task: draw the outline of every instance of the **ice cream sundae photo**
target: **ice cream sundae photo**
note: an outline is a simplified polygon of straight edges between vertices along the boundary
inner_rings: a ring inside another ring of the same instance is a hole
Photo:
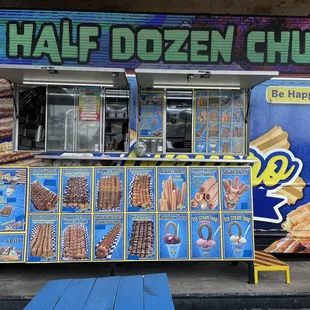
[[[205,252],[208,250],[213,248],[216,244],[212,237],[212,228],[209,221],[202,221],[198,227],[198,234],[199,238],[196,242],[196,244],[198,247],[200,251],[202,256],[208,255],[209,253]],[[206,227],[208,231],[207,239],[203,234],[203,231],[202,231],[204,227]]]
[[[175,222],[170,221],[166,224],[165,229],[166,234],[164,237],[164,241],[167,247],[168,252],[170,257],[172,258],[176,258],[179,256],[179,252],[181,244],[181,240],[179,236],[178,235],[178,228]],[[174,227],[173,228],[173,232],[172,235],[169,231],[170,226]]]
[[[231,222],[228,227],[228,233],[230,237],[230,241],[231,243],[234,256],[234,257],[238,258],[243,257],[244,252],[244,248],[247,241],[246,240],[243,236],[242,238],[242,229],[241,225],[237,222]],[[233,226],[237,226],[238,230],[238,234],[233,234],[232,232],[232,228]]]
[[[223,179],[224,193],[224,201],[226,208],[230,210],[234,210],[243,194],[249,189],[249,186],[242,182],[239,185],[239,178],[240,177],[236,176],[233,181],[230,179]]]

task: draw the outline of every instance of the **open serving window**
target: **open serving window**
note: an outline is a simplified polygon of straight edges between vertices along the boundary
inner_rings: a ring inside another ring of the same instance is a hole
[[[153,70],[137,69],[136,74],[139,87],[139,122],[138,135],[140,140],[147,144],[147,153],[172,153],[176,154],[191,153],[214,155],[246,155],[248,148],[248,136],[249,92],[252,87],[278,75],[278,72],[255,71],[209,71]]]
[[[44,68],[32,66],[18,67],[0,68],[0,76],[14,83],[15,93],[15,123],[14,146],[16,151],[71,152],[128,152],[128,146],[129,136],[128,123],[130,91],[125,71],[121,69],[84,68],[52,67]]]

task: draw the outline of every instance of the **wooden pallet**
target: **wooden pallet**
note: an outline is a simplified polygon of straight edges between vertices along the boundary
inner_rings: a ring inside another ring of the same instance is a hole
[[[258,285],[258,272],[261,271],[285,271],[286,275],[286,283],[290,284],[290,269],[289,265],[283,262],[277,258],[266,252],[262,251],[255,251],[254,270],[254,283]]]

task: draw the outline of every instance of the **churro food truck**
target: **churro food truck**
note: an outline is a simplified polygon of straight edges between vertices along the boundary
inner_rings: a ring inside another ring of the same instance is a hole
[[[254,237],[269,252],[308,253],[307,215],[310,211],[307,185],[307,153],[308,134],[306,129],[310,88],[305,74],[310,70],[307,58],[307,19],[262,17],[145,14],[0,10],[4,25],[0,30],[3,44],[0,48],[0,188],[0,261],[34,263],[91,261],[95,262],[180,260],[231,261],[236,260],[253,261],[255,252]],[[293,77],[278,76],[287,72],[300,75]]]

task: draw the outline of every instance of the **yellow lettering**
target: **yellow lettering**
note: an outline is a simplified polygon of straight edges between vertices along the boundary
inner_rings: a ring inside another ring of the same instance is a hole
[[[284,181],[288,179],[292,174],[294,172],[295,166],[291,164],[286,156],[280,155],[276,155],[270,158],[265,169],[261,172],[262,162],[251,153],[251,155],[258,161],[253,165],[252,170],[252,178],[253,186],[256,186],[262,183],[269,187],[273,187],[281,183],[279,181]]]

